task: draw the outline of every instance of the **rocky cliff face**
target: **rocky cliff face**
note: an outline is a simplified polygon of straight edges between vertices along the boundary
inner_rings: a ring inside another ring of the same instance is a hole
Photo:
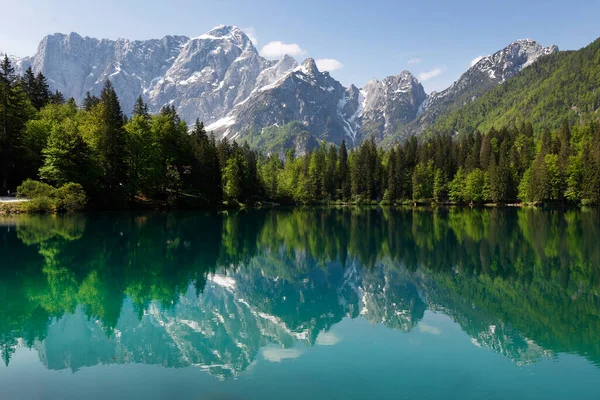
[[[387,77],[383,81],[371,80],[361,91],[364,99],[361,119],[363,135],[374,135],[377,139],[382,140],[387,136],[404,129],[406,125],[415,119],[426,100],[427,96],[422,86],[414,76],[409,71],[404,71],[399,75]]]
[[[345,135],[343,118],[338,113],[338,104],[345,94],[345,88],[327,73],[318,70],[314,60],[309,58],[298,67],[294,68],[278,79],[273,79],[266,85],[256,88],[248,100],[240,104],[227,117],[207,127],[231,138],[237,138],[249,134],[259,134],[263,128],[273,126],[282,126],[293,121],[298,121],[305,126],[307,131],[322,140],[337,143],[341,143]]]

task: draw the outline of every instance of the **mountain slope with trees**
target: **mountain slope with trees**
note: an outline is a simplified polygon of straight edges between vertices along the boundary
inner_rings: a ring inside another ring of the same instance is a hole
[[[503,126],[515,126],[530,121],[537,130],[550,130],[559,128],[565,118],[571,124],[583,122],[597,115],[600,104],[600,38],[583,49],[576,51],[565,51],[552,54],[541,58],[512,78],[491,90],[475,101],[439,119],[427,132],[432,133],[446,132],[473,133],[477,130],[484,132],[493,127],[497,129]]]

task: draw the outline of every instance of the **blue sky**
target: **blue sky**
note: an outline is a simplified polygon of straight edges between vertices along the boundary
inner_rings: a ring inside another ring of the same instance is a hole
[[[198,36],[219,24],[236,25],[249,31],[258,41],[257,47],[265,54],[274,56],[283,49],[294,52],[298,60],[307,57],[329,60],[320,64],[332,69],[331,74],[345,85],[353,83],[360,87],[373,78],[380,79],[407,69],[420,78],[427,92],[446,88],[467,69],[474,58],[495,52],[516,39],[533,38],[545,46],[556,44],[561,50],[581,48],[600,36],[600,0],[559,1],[515,0],[396,1],[390,0],[347,1],[303,0],[296,1],[244,0],[205,1],[201,0],[102,0],[93,2],[82,0],[0,0],[0,8],[6,16],[0,22],[0,51],[20,56],[33,54],[41,38],[49,33],[74,31],[86,36],[116,39],[122,37],[133,39],[159,38],[169,34]]]

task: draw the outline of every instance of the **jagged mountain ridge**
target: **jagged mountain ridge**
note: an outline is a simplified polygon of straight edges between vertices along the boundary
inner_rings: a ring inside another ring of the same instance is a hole
[[[313,139],[304,138],[301,142],[314,143],[320,140],[339,144],[344,140],[351,146],[356,146],[367,136],[374,135],[377,141],[386,145],[423,132],[441,116],[474,100],[531,64],[540,57],[558,51],[557,46],[545,47],[530,39],[518,40],[501,50],[478,61],[446,90],[428,95],[415,77],[408,70],[381,80],[371,80],[361,90],[352,84],[347,88],[326,72],[319,71],[314,60],[308,58],[300,66],[293,57],[286,56],[276,62],[260,56],[250,39],[239,27],[221,25],[198,37],[167,36],[160,40],[131,41],[126,39],[111,40],[82,37],[75,33],[50,35],[44,38],[33,57],[14,60],[20,73],[30,66],[46,75],[51,87],[80,102],[88,91],[98,95],[105,80],[111,79],[126,113],[130,112],[137,97],[141,95],[154,113],[167,104],[173,105],[184,120],[191,124],[198,118],[219,136],[226,136],[231,139],[249,140],[261,136],[267,127],[272,137],[278,128],[293,122],[299,122]],[[288,144],[298,141],[286,140]]]
[[[353,85],[348,88],[344,87],[327,72],[319,71],[314,60],[310,57],[299,66],[290,70],[270,85],[257,88],[247,101],[241,103],[226,117],[208,126],[209,129],[234,139],[243,138],[248,135],[260,135],[266,127],[279,127],[297,120],[318,139],[339,144],[344,140],[351,145],[358,145],[364,137],[373,134],[379,141],[414,119],[427,98],[424,88],[408,70],[398,75],[387,77],[382,81],[372,80],[362,90]]]
[[[167,36],[161,39],[131,41],[127,39],[112,40],[83,37],[75,33],[49,35],[43,39],[33,57],[16,60],[17,69],[20,74],[30,65],[35,72],[44,72],[52,89],[60,90],[67,97],[72,97],[80,104],[88,91],[93,94],[100,93],[105,80],[110,78],[120,99],[125,113],[130,113],[137,98],[140,94],[149,105],[152,112],[156,112],[166,105],[173,105],[183,119],[191,123],[197,118],[209,124],[223,117],[237,104],[247,98],[257,84],[266,85],[279,77],[283,67],[290,68],[295,67],[295,60],[286,57],[280,62],[263,59],[247,36],[239,27],[219,26],[196,38],[181,36]]]

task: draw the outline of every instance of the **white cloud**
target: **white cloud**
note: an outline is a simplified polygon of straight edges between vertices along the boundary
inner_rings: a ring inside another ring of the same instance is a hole
[[[274,362],[279,363],[287,359],[296,359],[302,355],[302,351],[298,349],[293,349],[295,348],[288,349],[272,347],[268,347],[263,349],[263,357],[270,362]]]
[[[324,346],[333,346],[340,342],[341,338],[334,333],[332,332],[320,332],[317,337],[316,340],[316,344]]]
[[[260,55],[267,58],[272,59],[278,59],[282,57],[287,54],[293,57],[301,56],[307,53],[297,44],[293,43],[289,44],[278,41],[273,41],[262,47],[260,51]]]
[[[472,67],[476,64],[482,59],[484,58],[483,56],[479,56],[475,58],[471,61],[470,66],[471,64],[471,68]]]
[[[254,46],[258,45],[258,38],[256,32],[256,30],[252,27],[249,27],[241,29],[244,31],[244,32],[248,37],[250,39]]]
[[[407,61],[407,64],[417,64],[421,62],[422,61],[421,58],[415,57],[417,58],[412,58]]]
[[[315,62],[317,66],[317,68],[321,71],[329,71],[329,72],[337,70],[344,68],[344,65],[339,61],[335,59],[317,59]]]
[[[423,323],[422,322],[419,326],[419,328],[420,332],[427,333],[434,335],[439,335],[441,334],[441,330],[439,328]]]
[[[419,81],[424,82],[436,77],[442,74],[445,70],[445,68],[441,67],[437,67],[439,68],[434,68],[433,70],[420,72],[418,76]]]

